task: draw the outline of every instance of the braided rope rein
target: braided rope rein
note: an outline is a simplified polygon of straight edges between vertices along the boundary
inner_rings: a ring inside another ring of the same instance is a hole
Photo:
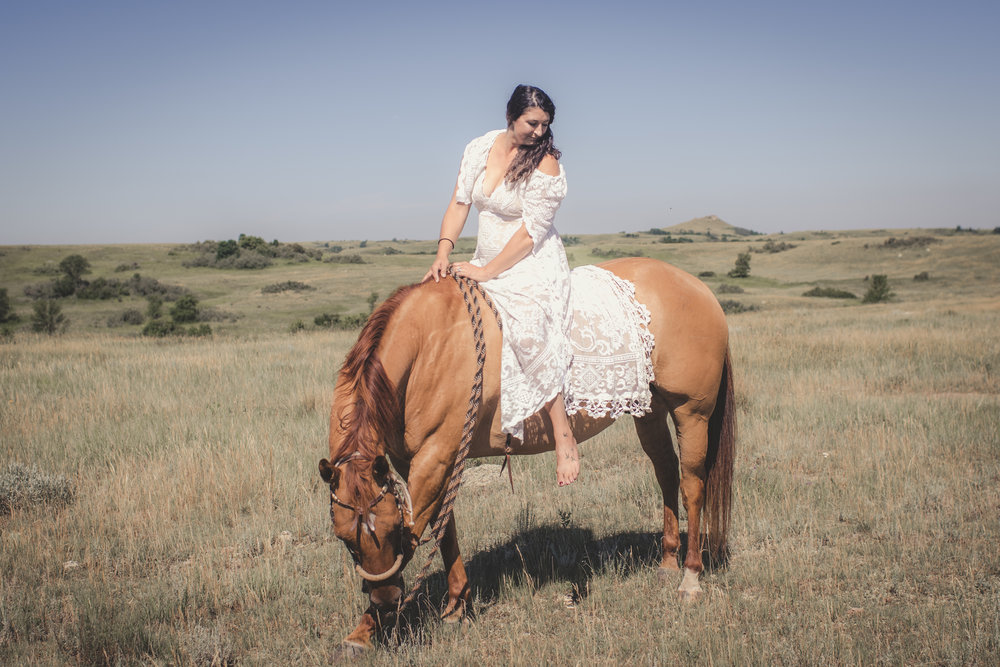
[[[470,448],[481,404],[486,353],[486,344],[483,327],[482,313],[477,295],[481,295],[494,314],[499,327],[502,332],[502,325],[497,309],[479,283],[469,278],[452,275],[461,291],[472,325],[477,364],[458,453],[447,486],[444,499],[431,528],[431,536],[420,542],[422,544],[431,539],[435,539],[435,546],[429,554],[410,591],[397,607],[397,622],[402,612],[416,597],[441,546],[446,528],[453,515],[454,504],[460,487],[466,459]]]

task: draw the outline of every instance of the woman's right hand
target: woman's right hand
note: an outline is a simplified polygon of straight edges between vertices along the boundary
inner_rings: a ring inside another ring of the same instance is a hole
[[[449,253],[439,250],[438,254],[428,272],[426,273],[421,282],[425,282],[431,278],[437,282],[442,278],[447,276],[449,265]]]

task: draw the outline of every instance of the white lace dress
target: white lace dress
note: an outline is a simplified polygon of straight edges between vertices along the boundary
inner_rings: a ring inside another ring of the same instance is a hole
[[[522,438],[524,421],[564,389],[573,355],[569,335],[572,318],[570,307],[570,274],[563,244],[553,224],[554,216],[568,188],[562,165],[557,176],[551,176],[536,170],[528,179],[512,188],[503,180],[488,197],[482,189],[488,154],[501,130],[495,130],[473,140],[465,149],[457,185],[456,199],[459,203],[472,204],[479,210],[477,246],[472,263],[482,267],[495,257],[523,223],[535,245],[529,255],[493,279],[481,283],[501,314],[503,328],[503,340],[501,364],[501,427],[515,438]]]

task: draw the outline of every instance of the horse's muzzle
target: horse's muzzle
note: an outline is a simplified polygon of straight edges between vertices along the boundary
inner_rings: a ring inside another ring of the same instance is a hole
[[[398,604],[403,592],[403,582],[400,576],[398,584],[384,585],[370,588],[369,593],[370,603],[378,610],[380,614],[393,613],[397,610]]]

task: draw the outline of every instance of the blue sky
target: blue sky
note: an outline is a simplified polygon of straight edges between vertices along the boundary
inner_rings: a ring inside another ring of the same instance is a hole
[[[569,178],[569,194],[556,220],[562,234],[643,230],[713,213],[736,225],[766,232],[827,229],[1000,226],[1000,3],[967,1],[711,2],[366,2],[177,2],[4,0],[0,10],[0,244],[172,242],[233,238],[242,232],[287,241],[436,237],[466,141],[502,124],[505,101],[517,82],[541,85],[558,105],[553,131]]]

